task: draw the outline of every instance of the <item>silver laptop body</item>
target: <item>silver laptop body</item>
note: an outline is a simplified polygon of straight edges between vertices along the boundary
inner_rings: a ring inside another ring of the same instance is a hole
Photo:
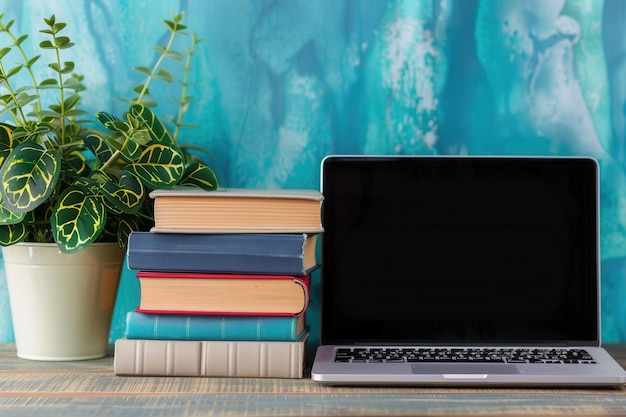
[[[323,206],[321,340],[312,368],[312,380],[325,384],[372,385],[618,386],[626,382],[626,373],[600,345],[599,179],[597,162],[592,158],[561,157],[371,156],[328,156],[322,163]]]

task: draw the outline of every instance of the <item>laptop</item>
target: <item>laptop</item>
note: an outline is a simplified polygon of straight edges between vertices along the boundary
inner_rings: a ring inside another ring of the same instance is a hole
[[[321,248],[321,318],[320,341],[312,367],[312,380],[325,384],[368,385],[618,386],[626,382],[626,373],[600,344],[599,171],[595,159],[579,157],[354,156],[326,156],[322,163],[323,219],[324,231]]]

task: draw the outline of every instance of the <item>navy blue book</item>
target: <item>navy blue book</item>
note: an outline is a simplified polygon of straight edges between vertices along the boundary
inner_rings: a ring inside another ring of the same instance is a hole
[[[132,232],[129,238],[127,250],[128,269],[142,271],[225,273],[281,275],[307,275],[318,266],[316,255],[316,234],[187,234],[144,232]]]

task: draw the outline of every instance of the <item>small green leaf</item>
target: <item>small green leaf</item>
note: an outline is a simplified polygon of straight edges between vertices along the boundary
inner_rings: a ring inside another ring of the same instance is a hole
[[[0,115],[15,110],[13,109],[17,109],[17,105],[14,103],[10,101],[4,103],[9,103],[6,106],[0,107]]]
[[[23,65],[17,65],[17,66],[10,69],[9,70],[7,73],[6,78],[10,78],[19,72],[23,67]]]
[[[5,31],[8,32],[15,22],[14,18],[13,20],[12,18],[7,24],[5,27]]]
[[[70,43],[70,38],[66,36],[59,36],[54,39],[56,46],[61,47],[62,47]]]
[[[64,116],[60,113],[55,111],[41,110],[39,113],[40,116],[44,117],[58,119],[56,118],[61,118]]]
[[[46,79],[41,82],[39,86],[39,88],[45,89],[48,88],[58,88],[58,81],[57,79],[49,78],[51,79]]]
[[[168,52],[166,48],[162,45],[156,45],[158,46],[154,47],[154,51],[160,55],[166,55],[166,57],[175,61],[180,61],[184,60],[184,55],[178,51],[173,50]]]
[[[66,88],[76,90],[80,90],[84,88],[84,84],[77,79],[73,77],[71,77],[64,80],[63,85]]]
[[[143,85],[138,85],[133,88],[133,92],[138,93],[138,94],[142,92],[144,87]],[[146,94],[150,94],[149,90],[146,90]]]
[[[55,49],[55,47],[50,40],[45,40],[41,42],[40,42],[39,46],[43,49]]]
[[[151,69],[145,66],[137,66],[133,68],[140,73],[141,73],[148,76],[151,74]]]
[[[25,142],[29,140],[34,140],[39,136],[49,133],[51,129],[50,125],[44,123],[28,122],[26,125],[15,128],[13,132],[13,139],[15,143],[21,143]]]
[[[157,105],[155,101],[145,96],[140,100],[142,101],[138,101],[136,97],[132,102],[134,104],[138,104],[147,107],[156,107]]]
[[[28,35],[24,34],[16,39],[14,43],[15,46],[20,46],[28,37]]]
[[[31,95],[24,93],[22,93],[17,96],[18,105],[22,107],[26,106],[29,103],[37,99],[39,97],[36,95]]]
[[[30,91],[34,90],[34,87],[30,86],[23,86],[15,90],[15,95],[16,94],[20,95],[26,93],[27,95]]]
[[[165,82],[170,83],[174,81],[174,78],[170,72],[166,69],[162,68],[155,74],[155,78]]]
[[[48,66],[54,71],[61,74],[67,74],[71,73],[74,69],[75,64],[71,61],[67,61],[63,63],[63,67],[62,68],[56,63],[50,63]]]
[[[167,55],[168,58],[175,61],[183,61],[185,57],[183,54],[178,51],[170,51]]]
[[[60,49],[67,49],[71,48],[75,46],[75,44],[74,42],[70,42],[58,47]]]
[[[64,29],[66,27],[66,23],[62,22],[57,23],[53,24],[53,29],[55,33],[57,33]],[[69,38],[68,39],[69,41]]]
[[[5,47],[0,49],[0,59],[1,59],[9,53],[10,53],[11,49],[12,48]]]
[[[44,18],[44,22],[50,27],[53,27],[55,23],[56,19],[54,14],[53,14],[49,17],[51,18]]]
[[[74,109],[72,110],[65,111],[64,116],[67,117],[78,117],[83,116],[88,114],[89,113],[83,110]]]
[[[61,72],[63,74],[68,74],[74,71],[75,65],[76,64],[72,61],[66,61],[62,64],[64,64],[64,66]]]
[[[80,100],[80,96],[76,94],[70,96],[64,101],[63,106],[66,110],[73,109],[78,104]]]
[[[27,68],[31,68],[34,64],[41,56],[42,55],[37,55],[35,56],[29,60],[28,61],[26,65]]]

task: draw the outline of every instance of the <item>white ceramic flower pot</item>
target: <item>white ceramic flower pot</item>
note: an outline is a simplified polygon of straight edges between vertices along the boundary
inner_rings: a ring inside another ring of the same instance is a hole
[[[49,361],[64,361],[94,359],[106,355],[111,321],[124,255],[116,243],[95,243],[74,254],[63,254],[55,244],[35,243],[21,243],[2,248],[18,358]]]

